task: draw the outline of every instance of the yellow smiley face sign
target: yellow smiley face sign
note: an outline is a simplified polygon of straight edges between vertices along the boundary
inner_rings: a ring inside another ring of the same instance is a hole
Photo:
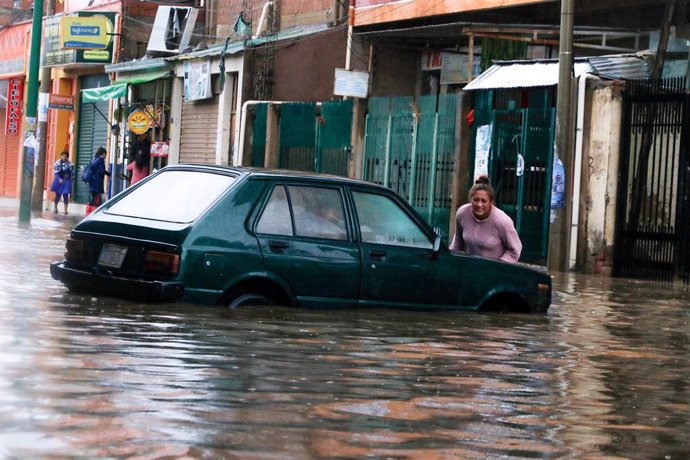
[[[150,129],[152,120],[150,116],[146,112],[142,110],[134,110],[129,116],[127,121],[129,130],[135,134],[144,134]]]

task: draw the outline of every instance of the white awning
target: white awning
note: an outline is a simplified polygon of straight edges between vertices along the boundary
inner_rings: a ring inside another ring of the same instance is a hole
[[[525,61],[496,63],[463,88],[465,91],[480,90],[518,88],[553,86],[558,84],[558,61],[541,62]],[[575,79],[583,74],[593,72],[595,68],[588,62],[575,62],[573,66]]]

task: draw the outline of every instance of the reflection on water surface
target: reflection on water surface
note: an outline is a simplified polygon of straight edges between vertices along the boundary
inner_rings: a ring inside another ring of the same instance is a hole
[[[64,253],[64,240],[75,221],[35,215],[30,226],[17,226],[15,214],[0,211],[3,244],[0,248],[0,317],[0,457],[269,458],[586,458],[689,458],[690,363],[687,289],[645,283],[571,275],[556,276],[554,305],[547,316],[428,313],[387,310],[318,311],[281,308],[228,309],[177,304],[152,305],[72,295],[50,278],[47,265]]]

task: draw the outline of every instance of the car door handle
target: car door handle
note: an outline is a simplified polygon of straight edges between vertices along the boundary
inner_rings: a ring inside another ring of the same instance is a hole
[[[379,260],[384,260],[386,256],[386,252],[381,250],[373,250],[369,252],[369,254],[372,259]]]
[[[273,252],[281,253],[285,252],[288,248],[289,246],[287,242],[281,241],[269,241],[268,245],[269,245],[270,250]]]

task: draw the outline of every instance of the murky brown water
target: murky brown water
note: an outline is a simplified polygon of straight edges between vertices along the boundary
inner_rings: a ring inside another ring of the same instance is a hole
[[[358,311],[316,311],[282,308],[229,309],[173,304],[151,305],[71,295],[49,276],[48,263],[61,258],[69,229],[77,222],[70,216],[35,215],[29,227],[18,226],[15,210],[0,209],[0,458],[282,458],[646,458],[677,459],[690,457],[690,311],[687,288],[562,274],[555,279],[555,302],[547,316],[485,315],[466,313],[427,313],[386,310]]]

